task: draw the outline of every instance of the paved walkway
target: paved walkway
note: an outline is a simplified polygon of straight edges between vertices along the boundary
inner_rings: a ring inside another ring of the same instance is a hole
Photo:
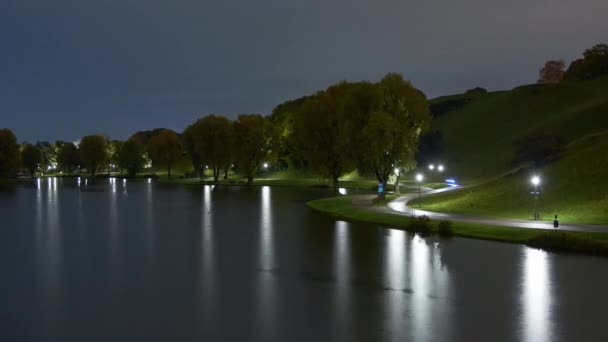
[[[417,205],[418,193],[408,193],[388,203],[388,207],[392,213],[410,216],[414,215],[417,216],[425,215],[433,219],[442,219],[460,222],[474,223],[501,226],[523,228],[546,229],[554,229],[552,221],[539,221],[503,218],[470,216],[468,215],[440,213],[421,210],[411,207]],[[560,223],[559,230],[589,232],[599,232],[608,233],[608,225],[600,225]],[[422,192],[421,197],[454,190],[459,187],[450,187],[434,190],[426,189]],[[411,200],[412,206],[408,205]]]

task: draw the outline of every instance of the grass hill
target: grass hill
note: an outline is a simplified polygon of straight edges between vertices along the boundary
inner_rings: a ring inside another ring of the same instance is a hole
[[[608,130],[608,76],[594,81],[570,82],[554,85],[528,85],[519,87],[509,91],[494,92],[470,95],[460,95],[437,98],[431,102],[436,103],[456,98],[470,97],[471,101],[463,107],[444,114],[434,120],[433,128],[442,132],[444,136],[445,162],[454,174],[466,180],[486,179],[509,171],[518,166],[512,164],[514,153],[513,142],[531,136],[548,134],[558,136],[568,143],[589,134]]]
[[[532,173],[540,174],[543,180],[539,205],[544,219],[551,219],[553,214],[558,214],[563,222],[608,223],[608,77],[590,81],[570,82],[554,85],[528,85],[505,91],[471,95],[459,95],[434,99],[433,103],[467,97],[471,99],[462,107],[445,113],[434,120],[433,127],[443,133],[446,164],[450,173],[471,186],[452,193],[431,196],[423,201],[423,207],[435,211],[531,219],[533,204],[529,180]],[[524,163],[514,164],[515,149],[514,142],[528,137],[550,135],[558,137],[565,143],[564,149],[554,159],[540,167],[533,168]]]

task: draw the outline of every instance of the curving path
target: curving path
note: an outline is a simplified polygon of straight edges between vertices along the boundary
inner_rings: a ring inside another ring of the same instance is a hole
[[[473,223],[501,226],[522,228],[545,229],[554,229],[552,221],[539,221],[515,219],[490,217],[482,217],[457,214],[440,213],[420,210],[408,205],[411,200],[413,206],[417,206],[418,192],[413,193],[408,193],[388,203],[388,207],[392,213],[410,216],[418,216],[425,215],[434,219],[444,219],[453,221]],[[569,223],[560,223],[559,230],[586,232],[597,232],[608,233],[608,225],[573,224]],[[440,189],[432,190],[427,188],[422,192],[421,197],[454,190],[460,187],[449,187]]]

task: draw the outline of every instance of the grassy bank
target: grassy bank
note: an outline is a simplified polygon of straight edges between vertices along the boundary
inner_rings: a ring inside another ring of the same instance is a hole
[[[536,171],[543,178],[539,189],[541,193],[538,199],[538,206],[544,219],[551,219],[556,213],[562,222],[598,224],[608,224],[608,153],[608,134],[585,137],[572,143],[558,160]],[[423,208],[430,211],[486,216],[494,216],[510,218],[531,219],[534,200],[531,194],[530,176],[529,172],[519,172],[478,185],[451,192],[426,197],[422,199]]]
[[[469,223],[453,222],[452,227],[454,235],[464,237],[513,243],[519,243],[538,248],[555,251],[592,254],[608,256],[608,234],[575,232],[553,231],[482,225]],[[407,230],[409,225],[413,218],[382,211],[372,207],[353,207],[351,196],[340,196],[324,199],[314,200],[307,203],[310,208],[342,220],[353,221],[384,225],[395,228]],[[437,225],[433,224],[431,230],[437,232]]]

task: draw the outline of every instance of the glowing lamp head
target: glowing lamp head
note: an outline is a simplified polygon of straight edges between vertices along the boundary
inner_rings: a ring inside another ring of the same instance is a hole
[[[422,174],[418,174],[416,175],[416,179],[418,182],[422,182],[424,178]]]
[[[430,171],[431,169],[431,171],[435,169],[435,166],[432,164],[431,163],[428,167]]]
[[[399,172],[399,168],[395,168],[394,171],[395,174],[398,175],[399,175],[400,171]]]
[[[531,183],[535,186],[539,185],[541,182],[541,180],[539,176],[533,176],[531,180]]]
[[[264,169],[267,169],[269,165],[267,164],[269,163],[264,163],[263,166]]]
[[[439,172],[443,172],[444,170],[444,166],[443,165],[439,165],[437,169],[438,169]]]

